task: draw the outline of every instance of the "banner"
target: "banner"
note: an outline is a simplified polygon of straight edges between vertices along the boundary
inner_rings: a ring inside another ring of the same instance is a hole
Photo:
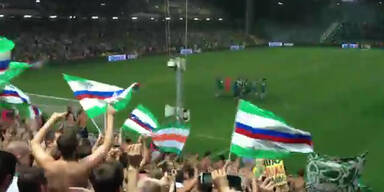
[[[124,53],[124,55],[114,55],[108,56],[108,62],[123,61],[127,59],[127,57]]]
[[[350,43],[348,44],[343,44],[340,46],[344,49],[350,48],[355,49],[359,48],[359,44],[356,44]]]
[[[124,54],[120,55],[112,55],[108,56],[108,62],[112,62],[121,61],[130,60],[137,59],[138,55],[134,54]]]
[[[281,42],[269,42],[269,47],[282,47],[283,45],[283,43]]]
[[[230,48],[231,51],[236,51],[245,49],[245,46],[241,45],[231,45]]]
[[[276,184],[274,185],[279,186],[287,184],[287,179],[284,165],[283,160],[266,160],[264,161],[265,169],[265,176],[268,178],[272,178],[272,181]]]
[[[181,55],[189,55],[193,54],[193,50],[191,49],[181,49],[180,52]]]

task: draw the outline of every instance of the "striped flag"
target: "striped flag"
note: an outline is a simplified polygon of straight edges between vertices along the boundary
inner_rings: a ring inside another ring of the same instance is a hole
[[[7,38],[0,36],[0,53],[11,51],[15,46],[14,42],[10,40],[7,39]]]
[[[4,67],[2,70],[0,66],[0,86],[4,86],[6,84],[10,82],[10,80],[22,73],[24,70],[30,67],[29,64],[25,63],[15,62],[10,62],[8,67],[2,66]]]
[[[32,110],[32,108],[29,96],[28,96],[21,90],[14,86],[10,84],[6,84],[4,88],[1,89],[0,94],[0,106],[9,109],[15,109],[19,111],[21,117],[26,117],[34,119],[35,115]]]
[[[184,125],[172,125],[174,126],[169,126],[164,128],[160,128],[155,130],[152,136],[153,143],[158,147],[160,151],[165,152],[169,152],[179,154],[181,153],[188,137],[190,132],[189,128]]]
[[[4,37],[0,36],[0,86],[4,86],[5,84],[9,83],[10,80],[18,75],[22,72],[27,68],[29,67],[29,65],[25,63],[11,62],[11,52],[15,45],[13,42]]]
[[[1,90],[0,97],[0,101],[12,104],[30,104],[30,101],[29,96],[28,96],[19,89],[16,87],[10,84],[8,84]]]
[[[139,134],[144,135],[151,135],[151,134],[153,130],[159,127],[158,121],[150,111],[142,105],[139,105],[138,107],[134,109],[130,115],[130,116],[125,122],[123,126],[123,130],[128,131],[132,131]]]
[[[4,52],[0,52],[0,74],[4,73],[8,68],[11,61],[11,53],[10,51],[6,51]]]
[[[64,78],[67,82],[74,93],[74,95],[80,102],[80,103],[90,118],[93,118],[102,114],[106,113],[108,103],[112,104],[116,111],[119,111],[123,109],[127,106],[131,99],[133,90],[139,83],[133,83],[129,88],[125,89],[119,87],[98,82],[64,74]]]
[[[288,125],[279,117],[270,112],[257,107],[249,102],[242,100],[239,101],[238,111],[236,115],[234,132],[232,136],[231,151],[233,153],[240,156],[254,158],[264,158],[273,159],[282,157],[292,152],[309,153],[313,152],[313,145],[310,133],[293,128]]]

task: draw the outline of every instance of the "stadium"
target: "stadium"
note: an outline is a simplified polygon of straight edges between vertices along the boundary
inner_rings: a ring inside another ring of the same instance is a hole
[[[2,112],[1,121],[0,174],[0,191],[28,191],[25,186],[38,186],[35,191],[73,191],[109,191],[149,190],[204,191],[320,191],[384,191],[382,183],[384,131],[380,130],[384,122],[383,78],[384,6],[383,1],[345,0],[245,0],[241,1],[217,0],[144,0],[140,1],[122,0],[97,1],[53,0],[0,0],[0,105]],[[283,172],[270,175],[268,171],[258,174],[258,170],[278,169],[267,159],[284,159]],[[132,184],[133,179],[124,174],[119,179],[120,167],[122,172],[136,170],[152,180],[141,179]],[[85,184],[72,178],[83,178],[81,157],[89,164]],[[20,151],[31,154],[32,160],[26,169]],[[16,70],[15,61],[28,64],[24,69]],[[101,110],[89,112],[87,106],[95,104]],[[248,147],[246,154],[237,148],[241,143]],[[136,156],[143,156],[139,166],[133,162]],[[220,174],[227,176],[224,183],[220,181]],[[206,175],[212,176],[211,181],[204,180]],[[68,153],[63,146],[73,147]],[[97,138],[104,134],[104,143]],[[258,158],[263,160],[262,166],[258,164]],[[177,142],[177,147],[166,145]],[[247,114],[245,121],[240,114]],[[74,172],[66,171],[73,166]],[[8,169],[15,166],[17,171]],[[246,127],[252,131],[242,131]]]

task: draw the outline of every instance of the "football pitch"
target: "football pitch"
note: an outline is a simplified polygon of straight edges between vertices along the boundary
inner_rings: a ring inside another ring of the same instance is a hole
[[[375,49],[369,50],[344,50],[337,48],[257,48],[234,52],[226,51],[205,53],[189,56],[187,62],[187,70],[184,75],[184,105],[191,110],[191,134],[185,149],[188,153],[211,151],[216,154],[226,153],[229,147],[236,109],[237,101],[230,96],[215,98],[215,78],[220,77],[229,77],[233,79],[240,77],[256,80],[264,77],[267,78],[268,94],[264,100],[250,98],[251,102],[265,109],[272,111],[283,118],[292,126],[312,133],[315,151],[319,153],[337,156],[353,156],[369,151],[362,179],[376,191],[384,190],[383,184],[384,156],[384,50]],[[117,114],[116,127],[120,127],[131,110],[139,103],[149,108],[161,122],[170,122],[164,118],[164,104],[174,105],[176,96],[174,71],[166,67],[167,56],[151,56],[129,61],[109,63],[102,59],[88,60],[63,63],[52,63],[38,70],[32,69],[24,73],[14,81],[14,84],[26,92],[69,98],[73,98],[72,92],[62,77],[61,72],[124,87],[136,81],[141,83],[140,90],[134,96],[129,108]],[[306,155],[294,154],[286,160],[286,166],[291,173],[305,167]]]

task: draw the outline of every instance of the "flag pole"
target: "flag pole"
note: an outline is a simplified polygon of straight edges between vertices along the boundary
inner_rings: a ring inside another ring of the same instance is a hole
[[[99,134],[101,134],[101,130],[98,126],[96,122],[95,122],[93,118],[91,118],[91,121],[98,131]]]
[[[104,113],[104,131],[107,127],[107,114],[109,112]]]
[[[229,151],[228,160],[231,160],[231,149],[233,136],[236,126],[236,117],[235,115],[235,119],[233,125],[233,129],[232,133],[229,147]],[[236,116],[237,114],[238,110],[240,101],[242,99],[239,99],[238,102],[236,109],[237,109],[236,111]]]

